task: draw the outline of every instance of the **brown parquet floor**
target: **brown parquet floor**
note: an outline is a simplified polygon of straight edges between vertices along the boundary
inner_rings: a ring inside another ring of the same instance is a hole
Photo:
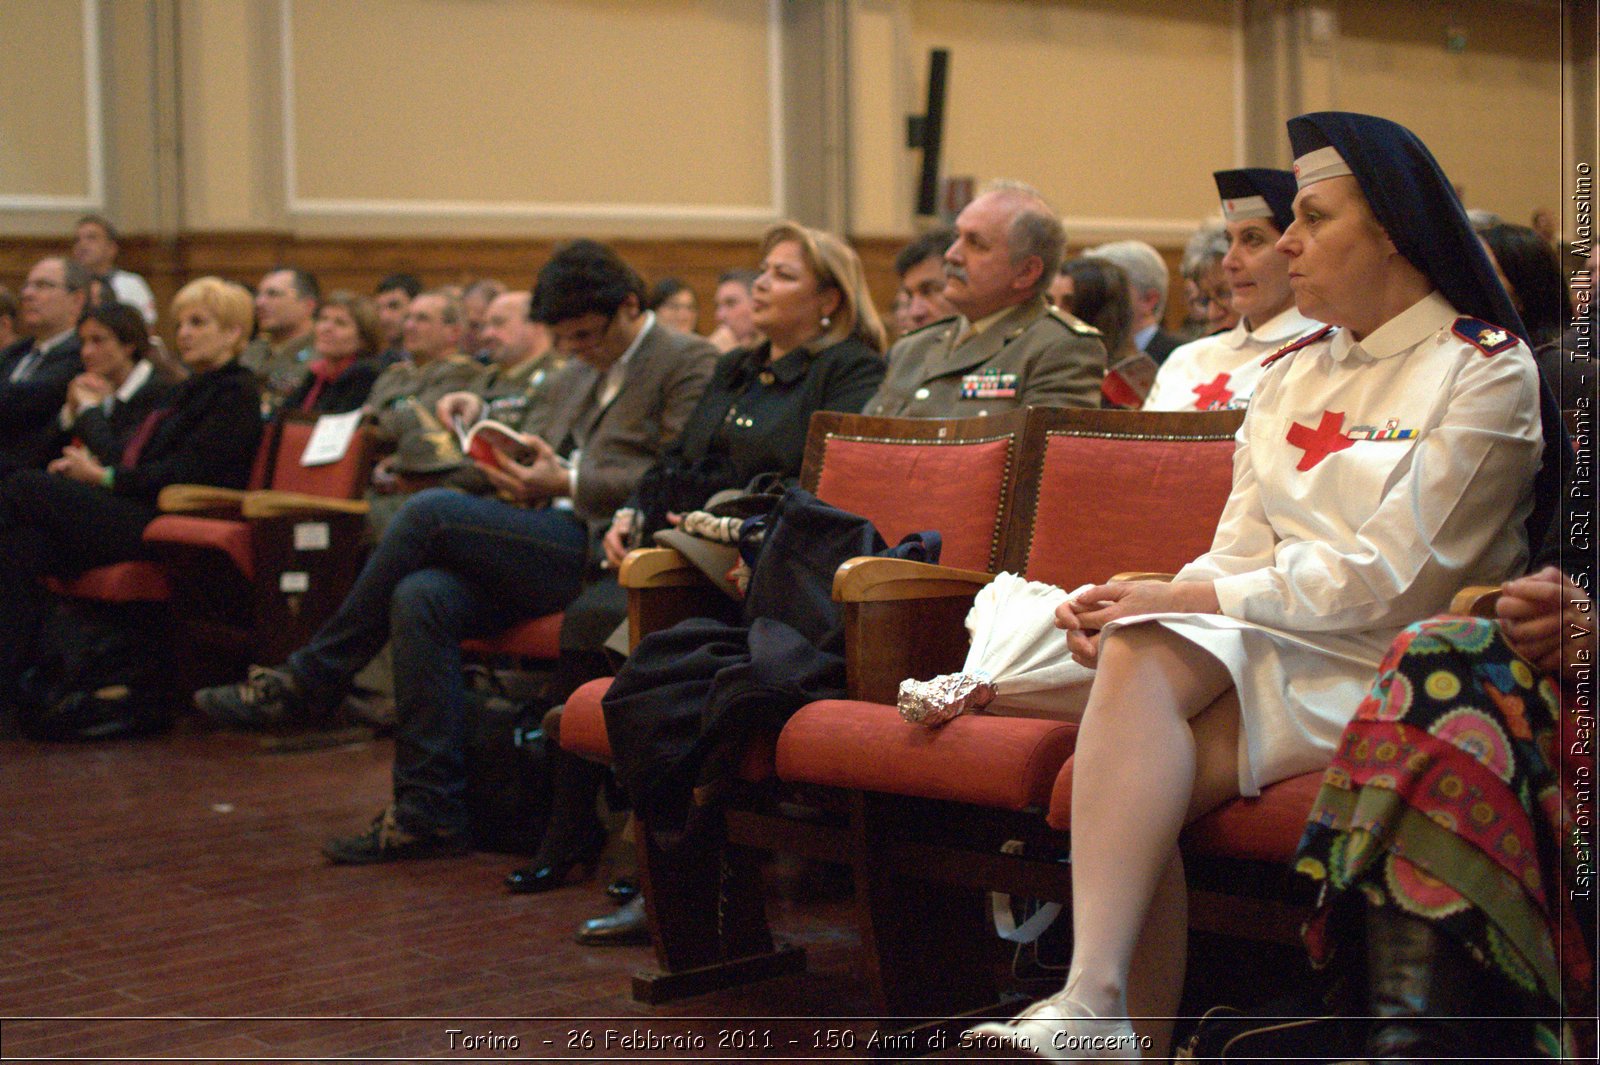
[[[629,974],[654,963],[650,948],[588,948],[570,938],[578,923],[608,907],[598,887],[626,865],[624,850],[609,856],[594,881],[541,896],[511,897],[498,881],[518,860],[501,854],[369,868],[333,868],[317,852],[324,838],[361,828],[388,798],[388,741],[287,754],[265,752],[257,740],[181,726],[174,734],[147,740],[87,745],[46,745],[0,739],[0,1050],[5,1060],[193,1061],[644,1060],[855,1058],[825,1044],[829,1029],[851,1033],[838,1041],[864,1040],[874,1027],[847,903],[774,897],[769,908],[779,935],[809,950],[809,972],[663,1007],[637,1005],[628,995]],[[636,1033],[700,1037],[705,1049],[637,1049],[621,1041]],[[757,1050],[716,1044],[755,1037]]]

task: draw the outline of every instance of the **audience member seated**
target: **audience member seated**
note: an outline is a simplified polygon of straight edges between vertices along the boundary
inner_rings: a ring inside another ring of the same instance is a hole
[[[1366,1010],[1375,1020],[1365,1049],[1370,1060],[1443,1061],[1469,1058],[1594,1060],[1592,1011],[1588,1013],[1588,1047],[1567,1045],[1549,1017],[1581,1018],[1594,1007],[1594,909],[1577,904],[1592,894],[1580,878],[1591,863],[1579,851],[1574,816],[1593,787],[1593,743],[1575,728],[1580,710],[1571,695],[1592,672],[1595,650],[1592,598],[1551,564],[1502,586],[1494,620],[1437,617],[1406,628],[1390,648],[1376,682],[1346,729],[1311,814],[1296,867],[1321,885],[1317,913],[1306,929],[1314,961],[1366,970]]]
[[[382,338],[382,349],[379,359],[381,370],[404,359],[403,336],[405,319],[412,299],[423,291],[421,283],[413,274],[397,273],[386,276],[374,289],[374,301],[379,321]]]
[[[1074,948],[1065,988],[1006,1023],[980,1025],[975,1033],[1050,1060],[1165,1058],[1184,973],[1186,889],[1177,840],[1185,822],[1266,784],[1325,765],[1392,641],[1404,626],[1442,610],[1461,585],[1500,581],[1525,567],[1529,543],[1541,540],[1555,493],[1547,467],[1533,490],[1542,452],[1555,467],[1565,446],[1558,416],[1544,420],[1538,374],[1513,311],[1444,176],[1419,140],[1391,121],[1326,111],[1289,121],[1299,189],[1281,247],[1291,260],[1296,300],[1304,314],[1332,324],[1278,353],[1256,390],[1239,435],[1234,488],[1210,550],[1172,581],[1110,584],[1089,588],[1057,610],[1074,658],[1096,671],[1081,720],[1072,790],[1072,905]]]
[[[323,302],[315,318],[312,341],[313,360],[307,378],[284,399],[283,410],[330,414],[345,413],[362,407],[378,377],[377,352],[381,340],[376,312],[371,301],[348,290],[335,290]]]
[[[320,287],[314,275],[294,268],[278,268],[264,275],[257,289],[255,303],[258,333],[239,358],[240,364],[255,374],[260,384],[262,418],[269,418],[281,407],[284,399],[298,388],[309,374],[308,364],[312,358],[312,325],[321,297]]]
[[[102,466],[112,466],[119,462],[128,443],[153,411],[168,404],[173,387],[156,375],[149,359],[150,341],[145,319],[138,310],[120,302],[90,307],[77,327],[83,370],[71,382],[57,421],[57,432],[52,450],[57,454],[74,442],[86,449]]]
[[[719,352],[725,353],[736,348],[754,347],[761,339],[759,332],[753,325],[751,315],[751,289],[757,274],[752,270],[739,268],[726,271],[719,277],[714,300],[714,315],[717,326],[707,338]]]
[[[547,411],[550,387],[567,362],[553,346],[547,325],[530,319],[531,293],[517,290],[499,295],[489,306],[482,342],[491,362],[474,383],[470,392],[448,394],[436,404],[442,424],[448,427],[458,416],[466,426],[485,417],[527,432],[539,434]]]
[[[116,262],[120,247],[117,229],[110,220],[101,215],[89,214],[77,221],[72,256],[91,275],[105,279],[111,289],[109,297],[94,302],[114,301],[130,305],[140,312],[148,327],[153,328],[158,317],[154,295],[145,279],[136,273],[117,267]]]
[[[1054,210],[1029,186],[1010,181],[993,183],[962,211],[956,222],[957,238],[944,254],[945,298],[960,315],[902,338],[889,353],[889,375],[863,412],[870,415],[950,418],[1003,412],[1025,406],[1085,407],[1098,405],[1106,354],[1094,329],[1049,307],[1044,296],[1060,265],[1066,234]]]
[[[18,328],[19,307],[16,296],[8,287],[0,284],[0,353],[8,348],[19,339]]]
[[[1563,409],[1578,408],[1580,396],[1594,397],[1593,379],[1583,360],[1566,358],[1563,353],[1563,336],[1573,322],[1572,299],[1555,249],[1532,228],[1502,223],[1478,231],[1496,270],[1526,326],[1542,373],[1557,391]],[[1575,334],[1567,336],[1566,351],[1579,350]]]
[[[1164,329],[1161,325],[1167,303],[1170,278],[1165,262],[1157,250],[1144,242],[1128,240],[1103,244],[1086,250],[1084,254],[1108,259],[1118,265],[1130,279],[1130,299],[1133,309],[1133,339],[1135,347],[1147,354],[1159,364],[1182,342],[1182,338]]]
[[[855,251],[833,234],[786,222],[769,228],[762,241],[762,265],[753,288],[753,324],[768,339],[722,357],[682,433],[640,482],[639,490],[616,515],[602,542],[611,568],[568,610],[564,635],[561,700],[580,684],[611,671],[602,651],[603,640],[627,617],[627,597],[612,575],[630,546],[651,545],[650,535],[721,490],[745,486],[761,474],[792,481],[799,476],[811,414],[821,410],[858,412],[883,379],[885,337]],[[608,770],[552,747],[556,786],[550,827],[531,865],[510,875],[506,883],[515,892],[541,892],[563,885],[574,866],[591,866],[606,838],[595,814],[595,801]],[[559,720],[546,719],[558,731]]]
[[[20,330],[25,336],[0,352],[0,477],[17,469],[40,467],[52,456],[53,421],[65,400],[68,386],[81,369],[76,325],[85,308],[89,276],[77,262],[58,255],[42,259],[30,269],[21,291]]]
[[[1155,362],[1133,345],[1131,328],[1132,312],[1126,274],[1111,260],[1090,256],[1077,256],[1063,263],[1051,288],[1052,300],[1058,311],[1073,316],[1098,330],[1103,344],[1108,351],[1106,375],[1102,383],[1101,405],[1110,408],[1138,409],[1150,389],[1158,369]]]
[[[412,487],[402,478],[408,471],[401,457],[409,457],[414,449],[407,446],[407,438],[437,430],[428,417],[439,400],[449,393],[469,389],[482,372],[482,366],[459,351],[462,313],[459,300],[441,288],[421,293],[410,302],[404,327],[404,342],[408,358],[383,370],[369,392],[365,407],[381,443],[395,448],[395,453],[382,459],[374,469],[370,495],[369,525],[380,534]]]
[[[1298,312],[1289,276],[1290,260],[1277,243],[1293,218],[1294,175],[1285,170],[1247,169],[1219,171],[1214,175],[1226,220],[1227,253],[1221,261],[1240,321],[1225,333],[1201,338],[1176,349],[1163,364],[1143,409],[1163,411],[1216,410],[1246,407],[1262,371],[1263,359],[1278,349],[1321,326]]]
[[[487,321],[488,308],[493,301],[508,290],[504,283],[492,278],[483,278],[470,283],[463,288],[461,296],[462,316],[463,325],[460,346],[461,351],[477,361],[485,363],[489,360],[487,354],[483,349],[483,331]]]
[[[695,334],[699,315],[697,298],[692,288],[676,277],[668,277],[660,280],[651,288],[648,307],[662,324],[685,334]]]
[[[573,360],[554,387],[546,439],[527,434],[519,457],[502,450],[484,472],[513,502],[440,488],[417,493],[401,508],[340,608],[306,646],[277,668],[254,667],[244,683],[204,690],[194,698],[199,710],[226,727],[266,727],[335,705],[354,676],[393,634],[397,715],[393,801],[362,834],[330,841],[323,851],[333,862],[358,864],[456,854],[467,848],[465,717],[467,710],[459,644],[464,637],[494,634],[522,619],[561,611],[600,568],[600,535],[648,468],[679,433],[707,381],[716,352],[708,343],[659,326],[643,306],[645,292],[638,275],[607,246],[580,240],[558,250],[540,271],[533,296],[533,317],[549,326],[557,348]]]
[[[897,323],[901,335],[905,335],[938,321],[957,316],[958,312],[944,296],[946,281],[944,255],[956,239],[956,230],[947,226],[941,226],[923,234],[908,244],[897,253],[894,266],[900,282],[899,293],[903,300],[903,320]]]
[[[1232,329],[1238,322],[1239,314],[1232,306],[1229,287],[1221,263],[1228,250],[1228,240],[1224,223],[1209,222],[1202,225],[1190,239],[1181,258],[1179,273],[1183,281],[1188,312],[1181,333],[1188,341]]]
[[[0,633],[0,687],[12,684],[34,652],[35,638],[48,601],[40,576],[69,576],[97,566],[147,557],[142,531],[158,514],[156,498],[161,489],[176,482],[243,488],[248,480],[262,431],[257,390],[250,372],[236,362],[252,327],[251,296],[243,287],[208,276],[187,284],[173,300],[178,352],[193,374],[170,393],[170,403],[150,413],[127,441],[116,461],[103,461],[87,446],[72,444],[45,470],[23,470],[0,482],[0,608],[8,619]],[[0,701],[8,701],[11,693],[0,690]]]

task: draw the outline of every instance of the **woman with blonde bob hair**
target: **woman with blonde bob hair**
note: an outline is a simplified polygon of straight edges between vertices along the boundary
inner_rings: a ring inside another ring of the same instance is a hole
[[[862,266],[856,253],[838,236],[788,221],[769,227],[762,240],[760,270],[752,286],[752,318],[765,340],[723,356],[681,435],[642,479],[628,507],[619,511],[604,541],[607,558],[615,567],[631,545],[649,544],[651,535],[675,523],[679,514],[702,506],[715,492],[749,485],[757,476],[791,482],[798,478],[811,414],[820,410],[859,412],[881,383],[885,370],[885,331],[867,293]],[[606,840],[593,803],[606,770],[566,755],[558,755],[557,796],[546,836],[532,865],[509,876],[508,885],[514,892],[538,892],[562,885],[573,866],[590,864]],[[612,580],[591,586],[567,612],[570,633],[574,617],[585,617],[584,627],[598,637],[593,653],[567,647],[562,666],[570,687],[608,670],[597,645],[626,615],[626,599]]]
[[[104,463],[83,445],[70,445],[44,470],[21,470],[0,484],[0,609],[9,618],[0,635],[0,706],[14,698],[10,686],[39,651],[38,636],[48,600],[39,579],[43,575],[72,576],[94,567],[147,557],[142,530],[157,516],[156,495],[169,484],[192,483],[244,488],[262,435],[254,375],[236,363],[253,326],[253,299],[241,285],[206,276],[183,287],[173,301],[177,351],[192,375],[171,391],[169,402],[151,412],[129,438],[116,462]]]

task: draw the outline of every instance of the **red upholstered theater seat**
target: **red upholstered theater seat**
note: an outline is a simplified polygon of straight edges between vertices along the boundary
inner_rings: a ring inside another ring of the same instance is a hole
[[[1030,426],[1024,455],[1037,471],[1024,471],[1022,483],[1037,490],[1019,495],[1016,527],[1026,534],[1009,538],[1005,569],[1068,589],[1130,571],[1173,572],[1208,549],[1231,488],[1234,435],[1240,418],[1237,412],[1194,415],[1039,411]]]
[[[1175,569],[1207,550],[1231,486],[1233,441],[1241,416],[1236,413],[1188,415],[1035,409],[1028,414],[1014,509],[1005,536],[1000,569],[1068,588],[1132,570]],[[1065,723],[991,716],[961,717],[934,732],[902,722],[893,707],[864,702],[832,701],[804,708],[786,727],[779,743],[779,776],[788,780],[884,794],[943,799],[1004,810],[1043,807],[1059,770],[1074,748],[1077,727]],[[994,779],[1007,773],[1022,775],[1011,782]]]
[[[846,700],[827,700],[810,704],[796,713],[782,730],[777,745],[777,771],[780,779],[881,793],[966,802],[987,807],[1018,811],[1045,806],[1062,763],[1072,751],[1077,729],[1073,723],[1035,719],[963,716],[934,731],[907,723],[893,706]]]
[[[1188,826],[1183,835],[1184,851],[1193,855],[1284,864],[1292,859],[1305,829],[1307,818],[1322,782],[1323,772],[1317,771],[1282,780],[1263,788],[1259,797],[1234,799]],[[1070,830],[1073,764],[1069,759],[1054,784],[1047,821],[1053,829]]]
[[[614,680],[608,677],[591,681],[581,686],[568,698],[562,713],[560,739],[562,748],[574,754],[596,761],[609,763],[612,755],[601,705],[603,697]]]
[[[165,570],[158,564],[146,561],[131,561],[108,565],[89,570],[74,578],[47,578],[45,584],[52,592],[69,597],[116,603],[139,602],[162,602],[170,598],[171,591]]]
[[[507,655],[527,659],[552,660],[559,657],[559,636],[564,615],[558,613],[525,620],[494,636],[463,641],[462,648],[467,652],[482,655]]]
[[[821,499],[846,511],[869,517],[888,543],[894,544],[910,533],[937,529],[943,537],[941,565],[972,570],[988,570],[997,557],[1000,527],[1016,442],[1006,433],[986,442],[867,439],[838,434],[824,436],[822,462],[814,493]]]
[[[158,517],[145,528],[144,538],[147,542],[179,544],[219,551],[230,559],[245,580],[252,581],[255,575],[255,555],[249,523],[244,521],[173,514]]]

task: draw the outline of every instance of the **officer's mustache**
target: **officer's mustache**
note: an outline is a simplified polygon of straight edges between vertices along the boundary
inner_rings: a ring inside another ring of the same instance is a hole
[[[964,268],[953,264],[946,264],[943,269],[947,279],[954,279],[964,282],[968,281],[967,273]]]

